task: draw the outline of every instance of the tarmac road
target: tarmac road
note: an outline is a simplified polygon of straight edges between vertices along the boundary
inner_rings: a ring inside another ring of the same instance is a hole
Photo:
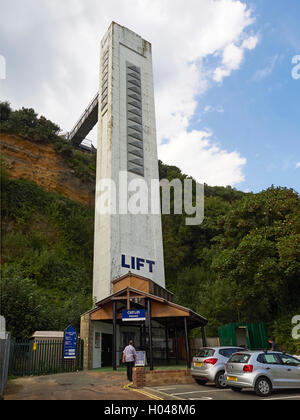
[[[115,372],[83,371],[76,373],[68,373],[44,376],[28,377],[23,377],[9,380],[7,389],[4,394],[4,400],[105,400],[152,400],[151,396],[133,391],[125,387],[128,382],[125,372]]]
[[[300,389],[296,390],[292,390],[274,391],[271,396],[264,398],[258,397],[253,390],[243,390],[242,393],[236,393],[229,389],[224,389],[226,390],[216,388],[213,384],[208,384],[204,386],[194,384],[196,385],[170,385],[147,388],[147,391],[152,392],[162,397],[166,400],[186,400],[190,401],[205,400],[278,400],[300,400]]]

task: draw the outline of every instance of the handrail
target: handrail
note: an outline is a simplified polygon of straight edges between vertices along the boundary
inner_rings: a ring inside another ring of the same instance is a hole
[[[74,136],[78,129],[82,124],[88,114],[93,110],[96,105],[96,104],[98,101],[99,93],[97,93],[93,98],[85,110],[82,114],[77,122],[73,128],[68,134],[68,139],[71,140]]]

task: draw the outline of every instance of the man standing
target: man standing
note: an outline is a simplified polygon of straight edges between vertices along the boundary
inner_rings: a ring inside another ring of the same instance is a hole
[[[268,341],[270,345],[270,350],[273,351],[279,351],[279,349],[277,343],[276,343],[274,338],[273,337],[269,337]]]
[[[133,341],[131,339],[129,342],[129,345],[124,349],[123,354],[123,363],[126,363],[127,365],[127,377],[130,382],[132,382],[132,370],[135,364],[136,360],[136,351],[133,345]]]

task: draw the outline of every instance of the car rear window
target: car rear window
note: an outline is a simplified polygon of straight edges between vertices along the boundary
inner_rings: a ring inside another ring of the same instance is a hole
[[[232,348],[228,348],[226,349],[220,349],[219,352],[222,356],[229,358],[231,357],[233,353],[236,353],[242,349]]]
[[[202,349],[197,353],[196,357],[206,358],[207,357],[211,357],[215,354],[215,350],[213,349]]]
[[[250,355],[248,354],[237,353],[232,355],[229,361],[231,363],[240,363],[245,364],[249,361],[250,357]]]

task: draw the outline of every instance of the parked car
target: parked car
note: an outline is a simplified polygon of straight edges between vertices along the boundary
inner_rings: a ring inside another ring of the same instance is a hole
[[[191,369],[191,374],[199,385],[204,385],[208,382],[214,382],[218,388],[226,388],[227,384],[225,376],[225,364],[234,352],[235,353],[245,349],[244,348],[236,347],[212,347],[208,348],[202,348],[193,359]]]
[[[281,352],[263,351],[243,351],[232,355],[226,364],[226,380],[231,389],[236,392],[241,392],[243,388],[253,388],[258,396],[265,397],[269,396],[273,390],[282,389],[295,389],[300,388],[300,360],[290,355]]]

